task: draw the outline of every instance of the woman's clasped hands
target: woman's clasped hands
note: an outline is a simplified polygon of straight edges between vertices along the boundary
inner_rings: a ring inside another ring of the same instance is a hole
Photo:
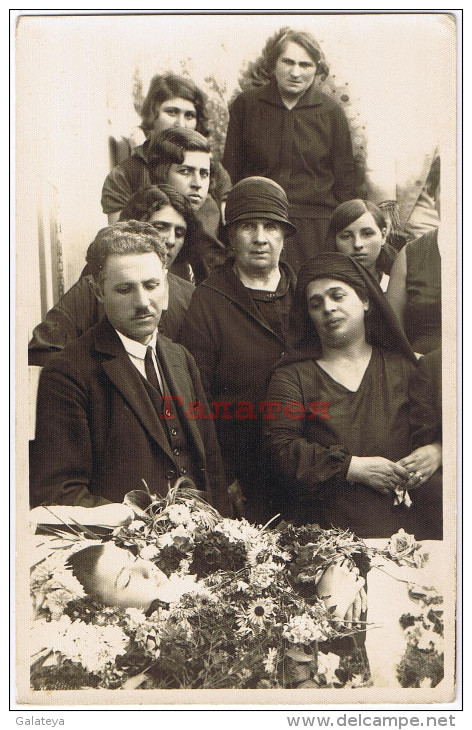
[[[442,446],[440,442],[435,442],[419,447],[398,462],[398,464],[407,469],[409,473],[409,477],[404,489],[413,489],[429,479],[442,464]]]
[[[410,473],[408,469],[399,462],[395,463],[386,458],[377,456],[371,457],[359,457],[353,456],[347,474],[347,480],[354,482],[362,483],[382,494],[386,494],[399,488],[406,489],[406,485],[410,478]]]
[[[348,480],[365,484],[374,490],[383,494],[387,494],[397,489],[406,490],[414,489],[426,482],[441,465],[442,461],[442,447],[438,441],[416,449],[407,456],[397,462],[393,462],[383,457],[352,457],[347,476]]]

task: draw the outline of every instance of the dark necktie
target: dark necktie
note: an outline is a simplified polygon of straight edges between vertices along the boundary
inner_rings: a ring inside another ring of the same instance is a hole
[[[146,377],[149,383],[155,388],[158,393],[161,393],[159,382],[153,360],[152,355],[152,347],[148,346],[146,350],[145,361],[145,369]]]

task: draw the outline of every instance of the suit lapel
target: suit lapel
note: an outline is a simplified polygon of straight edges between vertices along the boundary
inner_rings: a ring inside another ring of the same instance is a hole
[[[144,384],[137,370],[131,361],[116,333],[106,318],[97,327],[94,338],[95,350],[108,356],[101,359],[101,365],[107,377],[124,399],[141,423],[143,427],[173,462],[174,460],[163,425],[160,421],[150,397],[147,392]]]

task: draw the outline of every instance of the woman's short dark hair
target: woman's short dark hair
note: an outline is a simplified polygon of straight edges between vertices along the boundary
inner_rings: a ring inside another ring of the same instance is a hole
[[[327,242],[334,243],[337,234],[367,212],[371,213],[378,228],[382,231],[387,228],[387,222],[384,215],[379,207],[370,201],[361,199],[353,199],[344,202],[337,206],[330,218],[327,231]]]
[[[195,151],[211,153],[211,149],[209,143],[205,137],[195,130],[172,127],[160,133],[155,133],[151,134],[148,151],[148,156],[149,164],[152,166],[158,163],[182,164],[185,156],[185,153],[189,151]]]
[[[160,185],[167,182],[170,166],[174,164],[182,165],[186,153],[190,151],[204,152],[211,155],[211,149],[209,143],[205,137],[195,130],[176,128],[169,128],[163,132],[151,134],[149,142],[148,157],[148,166],[149,174],[153,183]],[[213,192],[215,183],[214,166],[212,158],[210,156],[210,192]]]
[[[86,259],[90,273],[97,284],[101,284],[103,280],[103,273],[107,258],[115,254],[120,255],[139,254],[153,252],[157,254],[164,268],[166,263],[166,248],[156,230],[148,223],[132,220],[124,222],[119,222],[104,228],[99,231],[87,251]]]
[[[329,248],[335,248],[335,243],[336,235],[367,212],[371,214],[376,224],[382,233],[387,229],[387,221],[382,211],[377,205],[370,201],[361,199],[353,199],[344,202],[337,206],[332,214],[328,225],[326,243]],[[393,263],[396,257],[396,250],[387,242],[385,242],[380,252],[376,262],[376,270],[381,274],[385,273],[389,274]]]
[[[186,257],[195,242],[196,230],[196,223],[192,208],[188,199],[168,184],[163,183],[159,185],[150,185],[136,192],[129,200],[120,213],[120,221],[132,220],[143,221],[149,221],[153,214],[166,206],[170,206],[182,216],[187,226],[184,245],[179,253],[179,260]]]
[[[66,567],[70,568],[74,575],[83,587],[86,594],[92,596],[97,595],[97,589],[95,577],[95,570],[99,559],[102,555],[106,544],[102,543],[95,545],[91,545],[83,549],[72,554],[66,562]]]
[[[156,75],[151,80],[148,92],[142,104],[141,111],[142,122],[141,127],[146,134],[152,131],[153,127],[153,123],[156,117],[156,107],[170,99],[179,97],[190,101],[195,107],[197,123],[196,124],[196,130],[204,136],[208,136],[209,132],[208,127],[208,120],[205,112],[206,96],[196,85],[192,80],[169,72],[168,74]]]
[[[262,52],[262,62],[269,76],[273,75],[276,63],[280,56],[285,50],[287,44],[291,42],[295,43],[305,50],[310,57],[317,64],[316,74],[324,79],[329,75],[329,69],[326,63],[324,55],[319,44],[309,32],[300,30],[298,31],[287,27],[283,27],[267,40]]]

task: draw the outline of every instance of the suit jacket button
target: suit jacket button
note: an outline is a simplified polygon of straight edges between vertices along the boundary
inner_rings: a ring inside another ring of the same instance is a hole
[[[173,470],[171,469],[167,471],[166,476],[167,479],[171,479],[175,478],[176,474],[177,473]]]
[[[180,468],[181,475],[182,474],[184,474],[184,476],[187,472],[186,468],[184,467]]]
[[[177,430],[176,428],[172,428],[171,430],[171,434],[175,436],[177,435]]]
[[[180,451],[179,448],[175,448],[174,447],[173,452],[175,455],[179,455]]]

